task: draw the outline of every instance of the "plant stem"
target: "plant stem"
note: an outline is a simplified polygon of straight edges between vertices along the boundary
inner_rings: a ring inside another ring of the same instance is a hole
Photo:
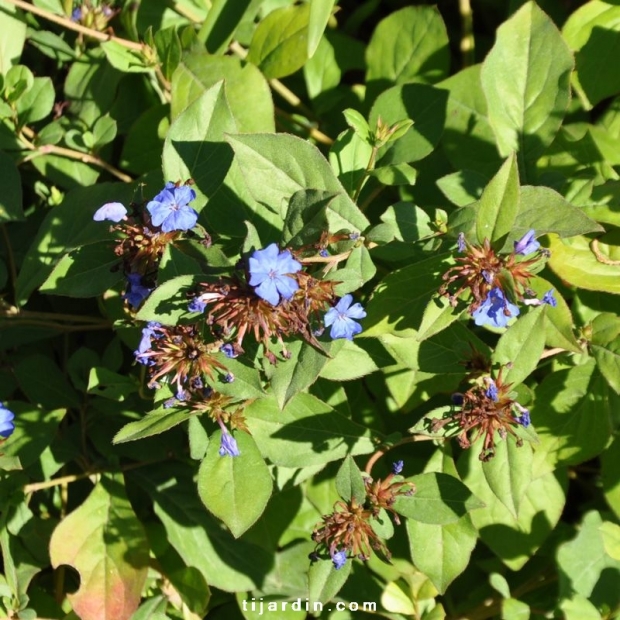
[[[460,44],[460,49],[462,56],[462,64],[463,68],[473,65],[475,61],[475,42],[473,34],[473,18],[470,0],[459,0],[459,10],[461,17],[461,28],[462,32]]]
[[[109,164],[100,158],[94,155],[71,149],[54,145],[45,145],[38,147],[32,142],[37,138],[35,132],[28,127],[22,127],[22,134],[18,136],[21,141],[32,153],[22,158],[17,165],[24,163],[42,155],[49,154],[55,154],[67,158],[76,160],[102,168],[121,181],[127,183],[133,182],[133,178]]]
[[[357,203],[360,194],[364,184],[370,173],[374,168],[378,151],[378,147],[374,145],[368,162],[368,163],[364,172],[360,179],[352,198],[353,202]]]
[[[1,227],[3,239],[6,247],[7,259],[12,286],[14,295],[14,301],[16,305],[17,303],[16,285],[17,277],[16,265],[15,263],[14,256],[7,229],[6,230],[6,225],[2,224]]]
[[[109,41],[113,41],[129,49],[136,51],[142,51],[144,46],[143,44],[127,40],[92,29],[72,21],[70,18],[57,15],[51,12],[28,3],[21,0],[4,0],[17,7],[46,19],[62,26],[103,42]]]

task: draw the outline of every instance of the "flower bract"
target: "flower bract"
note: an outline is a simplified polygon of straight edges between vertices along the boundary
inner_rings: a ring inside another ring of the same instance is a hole
[[[287,275],[295,273],[301,270],[301,264],[292,257],[290,251],[286,250],[280,252],[277,244],[273,243],[266,248],[255,251],[249,258],[250,285],[255,287],[254,291],[261,298],[275,306],[279,304],[281,298],[289,300],[299,288],[297,281]]]
[[[326,313],[324,319],[325,326],[330,327],[331,325],[330,335],[332,339],[344,338],[352,340],[354,335],[361,333],[363,327],[354,319],[361,319],[366,317],[366,313],[360,303],[351,304],[353,299],[352,295],[348,294],[340,299],[336,306],[329,309]]]
[[[146,208],[151,216],[151,220],[154,226],[161,226],[162,232],[187,231],[195,226],[198,218],[198,213],[192,208],[187,205],[197,197],[194,190],[187,186],[183,186],[177,187],[174,183],[168,182],[163,190],[158,194],[148,203]]]

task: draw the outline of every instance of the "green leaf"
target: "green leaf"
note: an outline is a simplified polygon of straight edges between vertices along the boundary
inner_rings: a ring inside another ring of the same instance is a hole
[[[377,97],[370,112],[369,123],[371,127],[375,127],[379,116],[388,126],[408,118],[415,124],[402,138],[383,147],[379,152],[377,167],[393,164],[408,163],[420,160],[430,154],[438,143],[443,132],[446,116],[447,91],[423,84],[402,84],[390,88]]]
[[[0,184],[2,188],[2,192],[0,196],[0,223],[23,220],[24,218],[22,203],[22,190],[20,174],[14,161],[9,155],[0,150]]]
[[[113,141],[117,133],[117,122],[107,114],[97,120],[93,128],[94,148],[100,147]]]
[[[536,308],[530,309],[527,314],[520,316],[514,324],[500,337],[492,357],[492,363],[508,367],[503,376],[504,381],[517,385],[523,382],[536,368],[544,350],[545,338],[546,304]]]
[[[391,356],[387,354],[383,346],[374,339],[358,339],[354,342],[344,339],[340,339],[331,346],[330,351],[331,357],[320,372],[320,377],[337,382],[348,381],[368,375],[382,367],[391,365],[393,361]]]
[[[103,477],[88,497],[79,507],[61,521],[54,531],[50,543],[51,564],[56,568],[64,564],[72,565],[80,575],[80,587],[77,592],[67,595],[74,611],[84,620],[128,620],[139,605],[143,586],[147,575],[149,559],[148,546],[143,528],[126,497],[121,477]]]
[[[32,86],[27,92],[22,95],[16,103],[16,109],[21,124],[29,124],[43,119],[51,113],[53,108],[55,97],[55,92],[51,78],[47,77],[35,77]]]
[[[9,69],[19,61],[24,45],[26,38],[26,23],[16,17],[17,9],[12,5],[7,3],[3,3],[0,13],[0,31],[4,33],[0,40],[0,74],[6,75]]]
[[[481,65],[475,65],[462,70],[435,86],[447,89],[449,93],[444,133],[441,140],[442,149],[453,167],[466,175],[472,171],[481,175],[486,180],[497,172],[502,162],[495,143],[495,135],[489,121],[487,105],[480,78]],[[485,183],[480,186],[480,182],[477,178],[473,185],[476,189],[484,187]]]
[[[369,224],[368,220],[345,193],[344,189],[333,173],[332,168],[316,147],[301,139],[287,134],[265,134],[228,136],[241,167],[246,183],[251,193],[258,202],[276,213],[281,213],[284,206],[296,192],[310,188],[338,194],[330,204],[326,212],[331,231],[346,229],[352,232],[362,232]]]
[[[187,565],[197,568],[210,586],[230,592],[252,590],[261,586],[273,562],[273,555],[259,546],[247,542],[244,538],[237,540],[205,508],[198,496],[194,479],[195,467],[173,463],[165,468],[142,468],[131,473],[135,482],[146,489],[153,502],[156,515],[162,522],[166,531],[165,535]]]
[[[620,283],[617,266],[600,262],[590,248],[590,240],[580,235],[567,243],[553,237],[549,239],[549,248],[551,255],[547,265],[563,280],[582,289],[620,294]]]
[[[519,506],[518,518],[514,517],[489,486],[476,450],[469,449],[457,462],[457,467],[467,485],[479,500],[486,504],[483,508],[470,512],[472,520],[482,540],[500,560],[513,570],[518,570],[527,562],[550,534],[557,523],[564,507],[565,497],[563,488],[554,475],[550,473],[533,478],[525,492]],[[524,444],[520,449],[531,450],[528,444]]]
[[[316,380],[329,358],[326,355],[304,341],[297,341],[286,345],[291,357],[285,361],[278,363],[271,376],[271,387],[281,410],[296,395],[311,386]]]
[[[529,620],[531,612],[530,607],[528,604],[513,598],[507,598],[502,601],[502,620]]]
[[[424,523],[413,519],[407,519],[406,526],[409,542],[411,557],[416,567],[426,575],[442,595],[452,581],[466,569],[472,552],[476,544],[478,535],[469,515],[464,515],[457,522],[441,525]]]
[[[201,280],[201,276],[197,275],[183,275],[171,279],[158,286],[146,300],[140,309],[137,315],[138,319],[144,321],[156,321],[168,325],[176,325],[179,319],[184,316],[190,314],[187,308],[188,302],[188,298],[184,293],[190,290],[192,286]]]
[[[110,242],[103,242],[81,247],[64,256],[54,268],[44,283],[40,286],[40,291],[48,294],[82,298],[100,295],[124,279],[122,271],[119,267],[119,259],[114,253]]]
[[[251,3],[251,0],[236,0],[234,3],[227,0],[215,0],[210,5],[205,19],[198,35],[199,40],[203,42],[208,52],[214,55],[219,55],[225,51]]]
[[[160,285],[166,281],[182,275],[199,274],[201,271],[200,265],[192,258],[177,248],[172,243],[165,246],[163,254],[160,261],[157,278]]]
[[[110,64],[116,69],[124,73],[143,73],[152,71],[153,67],[148,66],[144,56],[139,52],[129,49],[113,40],[111,41],[105,41],[100,44]]]
[[[563,238],[592,232],[603,231],[602,227],[586,215],[582,210],[570,204],[559,194],[550,188],[539,186],[522,186],[520,190],[520,208],[510,236],[504,247],[512,250],[512,242],[518,239],[530,229],[534,229],[538,235],[545,233],[555,233]]]
[[[372,147],[369,139],[365,140],[354,129],[349,129],[340,134],[330,149],[329,160],[336,175],[349,195],[354,196],[361,182],[363,188],[365,181],[366,169],[372,153]]]
[[[309,190],[300,190],[291,196],[286,213],[282,235],[282,243],[289,247],[296,248],[316,242],[320,237],[321,233],[328,229],[328,224],[326,212],[330,204],[336,196],[334,193],[311,189]]]
[[[310,0],[310,11],[308,27],[308,44],[307,53],[308,59],[312,57],[316,51],[332,13],[337,0]]]
[[[601,476],[602,486],[605,498],[608,504],[618,518],[620,517],[620,439],[616,436],[607,449],[602,453],[601,460]]]
[[[169,27],[155,32],[154,41],[160,66],[162,73],[167,80],[170,80],[182,57],[182,49],[180,40],[177,31],[176,27]]]
[[[595,605],[594,605],[584,596],[578,594],[574,594],[569,600],[563,600],[560,606],[566,620],[602,620],[602,616]]]
[[[436,184],[446,198],[456,206],[463,207],[478,201],[484,188],[487,184],[489,180],[486,176],[477,172],[468,170],[462,170],[442,177],[436,181]]]
[[[189,415],[186,409],[167,408],[165,409],[156,409],[137,421],[131,422],[127,424],[114,436],[113,443],[118,444],[133,441],[162,433],[188,420]]]
[[[587,598],[591,595],[599,580],[603,571],[610,569],[617,573],[620,569],[620,561],[612,559],[606,552],[603,536],[600,529],[603,524],[603,520],[597,511],[589,511],[585,515],[577,535],[574,539],[559,546],[557,553],[557,562],[560,569],[559,577],[560,581],[560,595],[570,595],[571,592],[575,592]]]
[[[406,243],[417,242],[433,235],[435,231],[430,218],[424,210],[410,202],[401,201],[394,204],[387,208],[385,212],[381,215],[381,220],[391,227],[395,239]]]
[[[458,478],[442,473],[427,473],[407,478],[407,481],[415,483],[416,491],[412,497],[399,496],[393,506],[394,510],[408,519],[432,525],[445,525],[456,522],[468,512],[484,506]]]
[[[528,488],[532,480],[532,462],[533,456],[531,446],[527,444],[518,447],[516,441],[508,440],[497,442],[495,453],[492,459],[482,463],[482,470],[488,486],[496,497],[508,510],[514,518],[518,518],[519,509]]]
[[[260,375],[257,369],[246,365],[237,359],[230,359],[222,353],[218,353],[215,357],[223,364],[234,377],[234,381],[228,382],[222,377],[213,381],[209,380],[209,383],[213,386],[215,390],[223,394],[231,396],[237,399],[252,399],[261,398],[265,396],[261,381]]]
[[[450,303],[446,297],[437,297],[430,300],[424,311],[417,338],[419,343],[437,334],[447,328],[453,323],[463,314],[462,310],[456,310]]]
[[[348,455],[368,454],[375,449],[369,429],[355,423],[312,395],[301,393],[294,397],[281,411],[274,398],[266,398],[253,402],[245,409],[248,427],[264,456],[274,464],[286,467],[305,467],[341,459]]]
[[[240,59],[230,56],[212,56],[204,52],[194,52],[184,57],[173,75],[171,85],[172,96],[171,111],[173,120],[195,100],[207,90],[222,80],[226,81],[227,99],[239,132],[275,131],[273,103],[268,83],[259,70],[252,63],[243,63]]]
[[[590,109],[605,98],[620,92],[620,78],[612,60],[617,52],[617,37],[620,30],[620,7],[612,3],[600,0],[592,0],[572,13],[564,25],[563,30],[564,39],[575,54],[576,67],[573,76],[573,83],[586,108]]]
[[[102,183],[92,187],[76,189],[67,194],[61,205],[53,208],[45,218],[28,250],[17,279],[17,297],[20,304],[25,302],[34,289],[46,280],[61,256],[81,246],[112,238],[109,232],[109,227],[106,223],[94,222],[92,218],[95,211],[106,202],[118,201],[128,205],[133,198],[135,188],[132,184],[114,183]],[[111,243],[104,261],[111,259]],[[65,257],[65,265],[72,260]]]
[[[535,471],[545,468],[552,469],[562,466],[574,465],[589,460],[602,452],[610,439],[611,431],[611,406],[608,396],[608,389],[602,376],[597,372],[594,360],[590,360],[586,363],[570,369],[559,370],[547,376],[535,390],[535,400],[531,415],[532,420],[540,439],[535,456]]]
[[[223,80],[204,92],[185,109],[173,122],[166,137],[162,158],[164,175],[166,179],[185,181],[192,178],[197,190],[209,200],[222,184],[232,163],[233,153],[230,145],[224,142],[224,132],[236,133],[236,125],[227,102]]]
[[[363,505],[366,499],[366,489],[363,476],[352,457],[349,454],[344,460],[338,471],[335,481],[337,491],[339,495],[345,502],[350,502],[353,498],[359,505]]]
[[[372,93],[377,93],[391,85],[415,81],[431,83],[438,81],[447,76],[450,64],[449,43],[445,25],[437,7],[423,6],[411,6],[392,13],[378,24],[371,38],[366,53],[368,68],[366,78]]]
[[[492,242],[501,242],[510,233],[519,209],[519,175],[516,158],[513,153],[505,162],[483,191],[478,204],[478,213],[476,226],[478,243],[482,244],[487,239]]]
[[[367,316],[364,320],[364,331],[361,336],[375,336],[387,333],[392,333],[396,335],[408,329],[419,329],[429,297],[439,288],[440,282],[439,274],[445,271],[447,267],[446,258],[449,256],[444,254],[427,259],[391,273],[382,280],[375,290],[366,307]]]
[[[489,121],[495,133],[498,147],[502,156],[506,157],[512,152],[518,152],[520,161],[534,162],[553,140],[561,124],[570,99],[569,79],[573,64],[572,55],[553,22],[533,1],[529,1],[497,29],[496,42],[483,63],[481,75],[482,86],[487,100]]]
[[[599,345],[591,343],[590,347],[592,354],[596,360],[598,369],[605,378],[610,386],[616,393],[620,394],[620,337],[617,337],[616,339],[604,345]]]
[[[219,452],[221,431],[217,430],[212,436],[207,449],[207,454],[201,465],[198,475],[198,491],[201,499],[207,508],[227,525],[235,538],[241,536],[263,513],[272,491],[272,480],[268,469],[252,437],[245,432],[236,432],[236,438],[240,453],[238,457],[220,456]]]
[[[355,134],[365,142],[370,144],[370,138],[371,132],[368,123],[362,114],[358,111],[349,107],[343,111],[345,119],[350,128],[354,130]]]
[[[610,557],[615,560],[620,561],[620,527],[618,524],[610,522],[605,522],[600,526],[599,530],[602,536],[605,550]]]
[[[351,572],[353,562],[348,560],[342,568],[336,569],[331,561],[325,560],[321,560],[311,564],[308,574],[308,593],[309,599],[313,602],[319,602],[326,604],[334,598],[345,584]]]
[[[310,3],[278,8],[269,13],[264,19],[260,21],[254,33],[247,57],[248,61],[256,65],[268,79],[280,78],[290,75],[302,67],[308,58],[308,52],[310,43],[308,39],[311,8]]]
[[[138,391],[138,383],[135,378],[114,372],[105,367],[99,367],[95,366],[90,369],[89,379],[87,389],[89,393],[113,400],[122,401],[128,395]]]

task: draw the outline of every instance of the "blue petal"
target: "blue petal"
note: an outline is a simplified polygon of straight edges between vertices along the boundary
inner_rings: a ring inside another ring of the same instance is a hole
[[[162,224],[162,232],[185,231],[194,227],[198,218],[197,212],[191,208],[186,206],[177,210],[171,211]]]
[[[347,310],[346,314],[349,318],[354,319],[361,319],[366,318],[367,314],[363,308],[360,303],[355,303]]]
[[[346,294],[339,300],[335,307],[338,312],[342,314],[346,313],[353,300],[352,294]]]
[[[177,188],[173,191],[174,199],[177,205],[181,206],[179,207],[187,206],[189,202],[193,201],[196,197],[195,191],[190,187],[186,185]]]
[[[301,270],[302,267],[300,263],[292,257],[292,254],[287,250],[283,250],[278,256],[276,260],[276,272],[280,275],[295,273]]]
[[[326,313],[324,317],[324,325],[327,327],[331,326],[336,320],[339,316],[339,312],[336,308],[332,307]]]
[[[299,288],[298,283],[293,279],[286,276],[280,275],[274,278],[275,285],[277,289],[281,296],[285,299],[290,299]]]
[[[170,213],[171,209],[169,204],[167,203],[157,201],[153,200],[147,204],[147,209],[151,217],[152,224],[159,227]]]
[[[266,278],[260,285],[255,288],[255,293],[261,298],[269,302],[274,306],[278,305],[280,299],[276,285],[275,281],[270,278]]]
[[[120,202],[110,202],[112,203],[107,203],[102,206],[94,213],[93,218],[94,221],[112,221],[117,223],[124,219],[127,213],[127,209]]]
[[[221,438],[219,453],[220,456],[224,456],[228,455],[233,457],[240,456],[240,452],[238,448],[237,443],[233,436],[227,432],[223,432]]]

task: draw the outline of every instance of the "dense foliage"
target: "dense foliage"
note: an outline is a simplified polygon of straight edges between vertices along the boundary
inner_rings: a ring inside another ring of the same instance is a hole
[[[620,614],[620,207],[620,6],[615,0],[443,1],[439,5],[401,0],[118,0],[107,5],[96,0],[0,0],[0,552],[0,615],[12,618],[148,619],[245,618],[418,618],[613,618]]]

